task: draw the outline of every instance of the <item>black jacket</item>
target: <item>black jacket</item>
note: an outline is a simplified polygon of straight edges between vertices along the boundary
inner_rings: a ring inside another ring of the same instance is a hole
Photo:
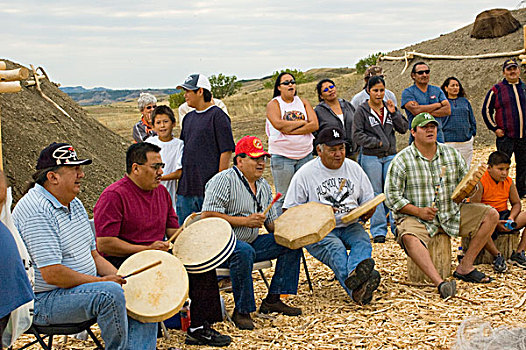
[[[315,111],[318,119],[319,129],[313,133],[314,137],[314,144],[316,147],[316,139],[318,134],[324,129],[338,127],[344,131],[344,137],[346,141],[346,150],[347,156],[351,156],[352,154],[356,153],[358,148],[352,139],[352,133],[354,109],[350,103],[343,99],[339,99],[340,105],[342,110],[345,123],[345,127],[337,116],[332,110],[328,104],[323,101],[318,104],[315,108]],[[315,146],[314,151],[315,153]]]
[[[359,105],[354,115],[354,120],[352,133],[352,137],[355,143],[362,147],[362,151],[364,155],[376,156],[381,158],[387,156],[396,154],[396,142],[395,131],[404,134],[408,129],[408,121],[400,112],[397,107],[394,113],[387,112],[383,126],[377,116],[371,112],[371,109],[367,101]],[[382,146],[379,145],[381,141]]]

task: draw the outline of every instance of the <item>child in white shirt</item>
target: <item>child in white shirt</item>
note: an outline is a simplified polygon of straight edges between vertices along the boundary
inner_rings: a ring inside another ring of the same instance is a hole
[[[153,129],[158,135],[150,137],[144,141],[157,145],[161,148],[160,155],[165,165],[161,179],[161,184],[166,187],[171,197],[174,211],[176,207],[177,192],[177,182],[182,174],[182,157],[184,144],[182,140],[173,136],[172,131],[176,124],[174,114],[171,108],[167,106],[162,105],[156,107],[152,113],[151,118]]]

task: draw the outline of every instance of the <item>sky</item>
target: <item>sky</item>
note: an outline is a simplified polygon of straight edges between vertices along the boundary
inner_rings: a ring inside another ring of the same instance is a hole
[[[0,46],[1,57],[25,65],[42,66],[53,81],[69,86],[120,88],[173,88],[184,81],[185,77],[193,73],[234,75],[241,79],[259,78],[285,68],[304,70],[325,67],[353,67],[358,60],[376,52],[388,52],[451,32],[473,22],[477,14],[485,10],[498,7],[512,10],[523,6],[521,0],[426,0],[370,1],[338,0],[322,1],[318,0],[282,1],[269,0],[155,1],[112,0],[108,1],[48,0],[0,0]]]

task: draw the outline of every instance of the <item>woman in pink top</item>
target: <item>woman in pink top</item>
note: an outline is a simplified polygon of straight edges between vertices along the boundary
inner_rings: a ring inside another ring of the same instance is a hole
[[[318,129],[318,122],[316,114],[308,101],[297,96],[295,77],[289,73],[283,72],[277,76],[275,84],[273,98],[268,104],[266,110],[267,114],[266,129],[271,157],[271,169],[276,190],[284,195],[275,205],[279,216],[282,212],[282,206],[284,198],[293,175],[301,166],[313,158],[312,154],[313,146],[313,137],[312,133]]]

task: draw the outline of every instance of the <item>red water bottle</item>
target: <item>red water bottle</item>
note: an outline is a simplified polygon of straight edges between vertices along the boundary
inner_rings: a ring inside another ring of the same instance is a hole
[[[190,300],[187,300],[180,311],[181,325],[181,330],[185,332],[187,331],[190,325],[191,320],[190,311]]]

